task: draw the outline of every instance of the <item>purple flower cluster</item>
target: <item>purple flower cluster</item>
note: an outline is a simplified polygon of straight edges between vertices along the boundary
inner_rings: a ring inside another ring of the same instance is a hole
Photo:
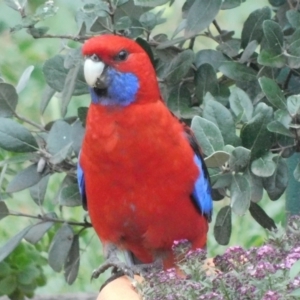
[[[207,267],[204,267],[204,261],[206,258],[206,252],[201,249],[191,251],[190,243],[185,240],[175,241],[173,250],[178,259],[178,267],[188,275],[184,278],[176,274],[176,270],[172,269],[155,274],[148,275],[145,281],[140,288],[140,292],[144,299],[151,299],[155,300],[164,299],[174,300],[179,299],[187,300],[202,299],[220,300],[227,299],[238,299],[242,300],[253,299],[271,300],[298,299],[294,294],[300,287],[300,265],[298,271],[295,263],[300,260],[300,217],[291,217],[286,231],[270,232],[268,241],[260,247],[253,247],[249,249],[244,249],[240,246],[236,246],[228,248],[223,255],[215,257],[214,261],[215,269],[207,271]]]

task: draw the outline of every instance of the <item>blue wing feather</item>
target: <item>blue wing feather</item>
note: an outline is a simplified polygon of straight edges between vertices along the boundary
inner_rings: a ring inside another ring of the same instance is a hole
[[[209,179],[207,171],[202,157],[196,154],[195,153],[194,160],[194,161],[198,168],[200,173],[196,181],[194,186],[194,190],[192,196],[194,201],[197,206],[201,211],[202,214],[206,216],[209,220],[211,219],[212,211],[212,205],[211,188]]]
[[[85,182],[83,169],[81,167],[78,158],[77,169],[77,178],[79,189],[81,196],[82,200],[82,204],[85,210],[86,208],[87,210],[87,202],[85,186]],[[79,153],[79,157],[80,159],[80,155]]]

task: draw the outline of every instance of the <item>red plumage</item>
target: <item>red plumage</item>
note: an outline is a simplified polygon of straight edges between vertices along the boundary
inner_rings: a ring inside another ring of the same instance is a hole
[[[94,228],[103,243],[111,242],[121,248],[129,250],[141,261],[145,263],[151,262],[158,257],[163,257],[165,268],[173,266],[173,260],[171,248],[174,240],[186,239],[191,242],[193,248],[201,248],[205,246],[208,227],[207,218],[200,214],[191,200],[195,182],[199,175],[199,170],[194,162],[194,152],[187,139],[183,125],[173,116],[161,100],[155,72],[147,55],[141,47],[131,40],[116,36],[107,35],[94,38],[86,42],[83,48],[83,55],[97,54],[106,65],[112,66],[120,72],[131,72],[139,78],[139,89],[136,96],[136,100],[127,106],[91,104],[87,117],[86,132],[80,156],[80,164],[84,172],[88,211]],[[130,53],[127,60],[119,63],[115,62],[114,58],[121,49],[126,49]]]

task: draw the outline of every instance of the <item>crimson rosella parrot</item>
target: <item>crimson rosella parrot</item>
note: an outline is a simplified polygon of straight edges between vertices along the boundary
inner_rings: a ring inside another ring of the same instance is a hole
[[[196,141],[190,129],[176,118],[168,109],[162,100],[154,68],[145,51],[134,41],[124,37],[112,35],[102,35],[90,39],[83,44],[84,72],[86,81],[90,88],[91,100],[86,123],[86,131],[78,163],[78,178],[81,195],[86,204],[94,228],[104,246],[111,244],[128,251],[139,261],[146,264],[161,259],[165,268],[173,267],[174,262],[172,247],[174,240],[188,239],[193,248],[204,248],[206,244],[208,225],[212,212],[211,190],[208,173]]]

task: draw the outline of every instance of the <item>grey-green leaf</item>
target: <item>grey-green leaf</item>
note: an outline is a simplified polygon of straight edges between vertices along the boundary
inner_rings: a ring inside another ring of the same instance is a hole
[[[256,111],[258,111],[251,120],[242,128],[241,133],[242,145],[246,148],[251,149],[251,158],[252,160],[262,156],[269,150],[273,143],[274,136],[270,132],[267,128],[267,125],[271,122],[272,118],[273,112],[272,108],[263,103],[257,105]]]
[[[214,19],[218,13],[220,9],[222,2],[222,0],[196,0],[190,8],[187,17],[187,21],[185,33],[186,36],[192,36],[203,30],[210,25],[210,24]]]
[[[294,138],[296,136],[280,122],[276,120],[271,122],[267,125],[267,129],[271,132],[283,135]]]
[[[195,116],[192,120],[191,127],[192,129],[195,134],[197,140],[203,151],[206,156],[208,156],[219,150],[223,150],[224,144],[223,138],[219,129],[215,124],[210,121],[198,116]]]
[[[229,167],[231,171],[239,172],[244,170],[248,165],[250,161],[250,150],[240,146],[238,147],[236,147],[232,152],[230,156],[229,163]]]
[[[274,54],[281,54],[283,50],[282,51],[283,45],[283,34],[280,26],[278,23],[271,20],[265,20],[263,23],[263,27],[264,35],[266,39],[268,46],[272,50]]]
[[[1,262],[17,247],[23,238],[31,228],[32,226],[30,225],[8,240],[0,249],[0,262]]]
[[[300,111],[300,95],[292,95],[287,98],[287,108],[290,114],[293,116],[297,115]]]
[[[287,186],[288,182],[288,170],[287,166],[286,161],[285,159],[279,156],[275,158],[274,159],[274,160],[276,164],[276,168],[274,174],[270,177],[264,178],[263,181],[263,185],[269,196],[271,200],[277,200],[284,192]]]
[[[209,156],[205,158],[205,163],[208,168],[214,168],[221,167],[229,160],[230,156],[227,152],[223,151],[217,151],[215,152]]]
[[[5,203],[6,202],[0,201],[0,220],[9,215],[9,211]]]
[[[73,242],[74,234],[72,228],[67,224],[65,222],[57,232],[52,241],[49,250],[48,261],[50,266],[51,266],[54,271],[59,272],[61,271],[64,265],[67,260],[68,254],[71,248]]]
[[[30,131],[15,121],[7,118],[0,118],[0,147],[8,151],[17,152],[33,152],[37,150],[38,146],[35,139],[30,132]]]
[[[1,84],[0,82],[0,117],[12,117],[16,108],[18,101],[18,95],[15,88],[10,84],[2,82]]]
[[[64,266],[65,278],[66,282],[70,285],[74,282],[77,277],[79,269],[80,261],[80,257],[79,236],[75,235],[66,261]]]
[[[221,65],[225,62],[229,61],[229,59],[225,57],[222,53],[222,52],[211,49],[203,49],[196,53],[195,64],[198,69],[201,65],[208,63],[213,66],[216,71],[218,70]]]
[[[65,206],[71,207],[78,206],[82,205],[81,197],[77,183],[73,184],[71,184],[62,188],[59,195],[59,201],[60,205]]]
[[[31,74],[34,69],[34,66],[30,65],[32,66],[27,67],[21,76],[18,83],[16,87],[16,90],[18,94],[25,88],[30,78]]]
[[[10,182],[7,187],[6,192],[11,193],[17,192],[23,190],[36,184],[41,180],[44,175],[44,174],[37,172],[37,164],[33,164],[28,167],[20,171]]]
[[[54,155],[58,153],[65,147],[71,143],[71,126],[66,122],[62,120],[57,120],[52,126],[48,136],[47,139],[47,150],[48,150],[50,154]]]
[[[271,18],[271,9],[268,7],[264,7],[264,8],[253,11],[249,16],[245,22],[244,25],[242,32],[242,48],[246,48],[246,47],[250,41],[255,40],[259,43],[260,43],[263,37],[263,32],[262,25],[264,21]]]
[[[195,93],[197,99],[198,99],[199,103],[202,103],[205,96],[207,92],[210,92],[213,96],[217,96],[219,93],[219,86],[216,71],[215,71],[213,66],[208,63],[205,63],[200,66],[197,70],[195,76],[195,82],[196,86]]]
[[[266,77],[262,77],[260,78],[259,79],[259,83],[260,85],[262,90],[270,103],[279,109],[286,109],[286,100],[284,94],[274,80],[271,79]]]
[[[251,165],[251,170],[254,175],[261,177],[268,177],[272,176],[275,171],[276,167],[276,165],[274,161],[273,160],[274,154],[270,153],[272,152],[267,152],[265,155],[253,161]]]
[[[41,205],[43,204],[47,188],[50,176],[51,175],[46,175],[36,184],[30,187],[29,190],[31,196],[35,203],[40,206]]]
[[[231,206],[234,213],[240,216],[244,215],[246,213],[250,206],[251,196],[251,191],[250,184],[246,177],[239,174],[237,174],[233,176],[232,182],[230,188]]]
[[[235,132],[235,125],[231,114],[229,110],[224,106],[210,97],[204,103],[203,117],[217,125],[221,132],[224,140],[224,143],[236,146],[240,145],[240,141]]]
[[[247,122],[252,118],[253,110],[253,105],[247,93],[246,93],[241,89],[237,87],[235,87],[231,89],[231,93],[229,98],[230,106],[231,109],[237,117],[241,114],[242,114],[241,119],[243,122]]]
[[[268,230],[273,230],[277,228],[275,223],[273,219],[269,217],[266,213],[258,204],[251,202],[251,204],[249,210],[250,213],[253,218],[264,228]]]
[[[230,239],[232,228],[231,211],[231,207],[229,206],[224,206],[226,207],[222,207],[217,215],[214,228],[214,235],[217,242],[221,245],[228,245]]]
[[[298,163],[293,173],[294,177],[296,181],[300,182],[300,163]]]
[[[26,241],[32,244],[35,244],[40,241],[47,231],[53,226],[54,222],[50,221],[42,221],[32,226],[32,227],[27,233],[24,238],[25,238]]]
[[[227,77],[237,81],[253,81],[257,79],[256,76],[256,72],[251,68],[237,62],[225,62],[227,63],[223,63],[219,68],[219,71],[223,73]]]
[[[189,49],[182,52],[176,56],[175,57],[171,62],[164,72],[163,78],[168,82],[172,84],[176,84],[177,83],[186,75],[190,68],[194,60],[194,54],[192,50]]]

